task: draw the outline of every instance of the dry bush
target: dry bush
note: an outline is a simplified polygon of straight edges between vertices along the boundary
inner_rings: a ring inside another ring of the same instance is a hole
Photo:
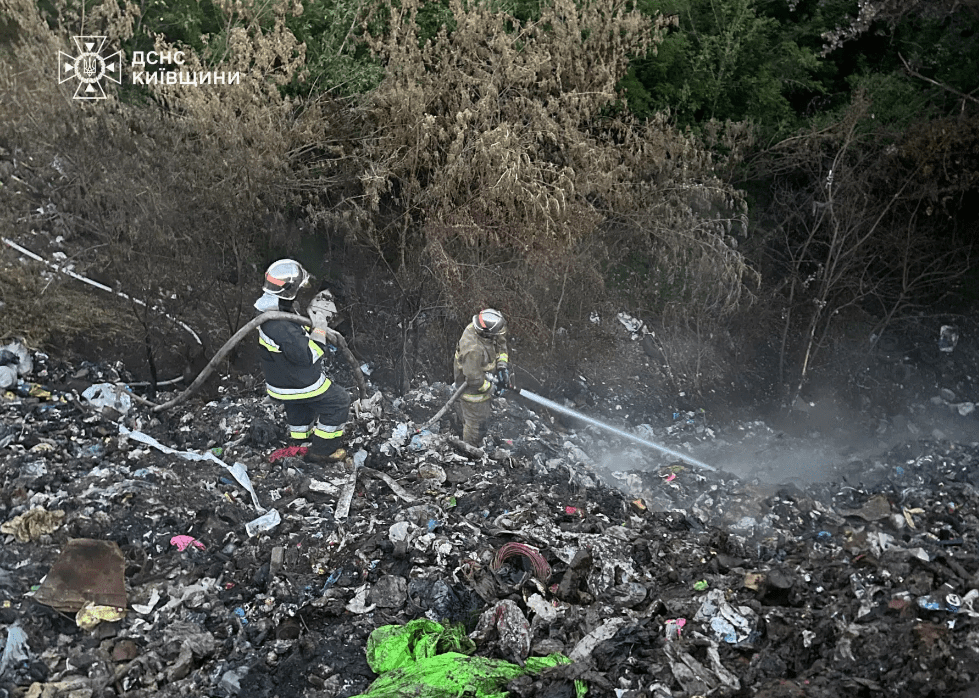
[[[75,84],[58,87],[57,60],[59,50],[74,53],[77,49],[50,28],[40,16],[34,3],[18,0],[0,1],[0,16],[10,29],[0,49],[0,121],[5,125],[0,137],[0,155],[11,173],[0,188],[0,226],[8,238],[36,231],[40,242],[58,235],[69,237],[84,220],[53,205],[46,193],[62,183],[58,168],[70,167],[71,159],[61,146],[101,132],[107,119],[103,109],[71,100]],[[125,320],[106,312],[97,295],[79,288],[78,283],[35,264],[26,265],[16,259],[16,255],[4,246],[0,326],[6,336],[21,335],[33,346],[49,348],[53,339],[97,332],[105,336],[119,335],[127,328]],[[87,18],[86,27],[93,32],[110,32],[117,36],[126,36],[132,24],[120,15],[118,5],[109,1]],[[65,10],[63,20],[78,19]]]
[[[104,271],[126,291],[202,329],[212,345],[251,312],[243,288],[251,288],[269,254],[295,245],[298,232],[276,222],[302,211],[318,231],[346,231],[391,263],[405,300],[399,312],[407,320],[423,306],[448,306],[467,317],[478,305],[499,305],[528,336],[553,348],[559,329],[585,323],[591,307],[620,297],[622,290],[606,288],[607,271],[631,254],[684,291],[634,291],[648,279],[640,276],[624,296],[665,322],[718,321],[742,301],[748,270],[732,242],[743,203],[714,173],[721,168],[701,141],[677,132],[665,116],[637,125],[619,112],[615,88],[631,55],[653,46],[668,20],[650,21],[623,2],[553,2],[536,22],[524,23],[486,6],[452,2],[453,28],[420,47],[414,27],[420,0],[386,4],[389,32],[372,40],[372,49],[386,61],[387,77],[364,105],[325,98],[285,99],[278,88],[303,74],[303,48],[285,28],[285,18],[300,7],[290,2],[224,4],[227,29],[209,42],[206,56],[158,42],[157,51],[183,50],[189,62],[171,71],[240,73],[240,85],[152,85],[152,109],[110,100],[97,104],[76,104],[57,86],[50,56],[67,47],[69,30],[50,31],[27,0],[0,0],[15,11],[21,40],[2,56],[9,147],[43,153],[38,189],[18,199],[22,233],[30,226],[84,248],[75,266]],[[128,35],[127,11],[110,2],[92,22],[114,42]],[[134,308],[145,336],[174,342],[174,332],[158,315]],[[631,234],[616,247],[604,234],[607,220],[628,221]],[[30,212],[50,201],[56,213],[37,216]],[[433,291],[423,281],[429,273],[439,282]]]
[[[421,46],[414,28],[420,2],[386,3],[389,30],[371,45],[387,66],[386,78],[372,96],[373,115],[384,128],[384,139],[364,144],[365,157],[372,165],[363,178],[366,199],[381,216],[381,224],[366,230],[364,238],[378,250],[393,251],[401,273],[425,267],[438,279],[446,303],[466,311],[488,303],[502,307],[532,338],[553,347],[558,327],[587,321],[589,311],[608,298],[604,272],[632,253],[670,273],[685,275],[702,292],[677,299],[677,316],[693,314],[721,316],[744,298],[740,286],[748,269],[730,242],[726,222],[712,220],[715,209],[744,214],[738,195],[713,174],[716,165],[702,143],[678,132],[664,115],[640,125],[618,111],[616,87],[632,55],[654,47],[670,19],[649,20],[623,2],[552,2],[536,22],[524,22],[487,6],[451,2],[452,26]],[[639,232],[611,248],[601,232],[608,219],[630,219]]]
[[[927,170],[937,161],[958,156],[953,153],[931,152],[927,158],[914,158],[890,144],[891,136],[872,127],[871,102],[859,92],[840,122],[781,143],[768,154],[772,159],[768,171],[775,173],[773,204],[768,211],[783,239],[778,246],[784,308],[779,365],[780,382],[792,381],[791,389],[798,394],[833,339],[845,336],[840,322],[855,312],[876,319],[872,334],[879,337],[887,327],[945,296],[969,267],[969,248],[941,217],[931,215],[930,206],[937,205],[935,174]]]
[[[164,317],[169,313],[196,328],[210,351],[250,316],[255,284],[272,250],[291,247],[298,236],[294,228],[280,224],[284,211],[298,212],[308,190],[323,191],[337,180],[345,162],[334,141],[349,128],[330,129],[331,124],[350,123],[344,104],[322,99],[299,105],[282,98],[278,89],[302,69],[303,51],[283,25],[285,14],[298,8],[291,4],[226,3],[228,24],[217,59],[211,64],[184,47],[156,46],[162,52],[183,48],[187,64],[164,66],[184,73],[209,71],[240,74],[240,84],[190,86],[158,84],[146,88],[153,100],[148,106],[121,103],[113,86],[107,86],[108,99],[91,104],[72,100],[74,81],[58,86],[55,59],[58,51],[76,52],[68,37],[79,32],[65,2],[58,3],[63,26],[50,30],[31,2],[0,0],[4,16],[16,22],[19,38],[0,53],[4,143],[12,153],[29,153],[35,156],[29,186],[0,193],[6,200],[11,232],[35,231],[50,239],[60,234],[68,247],[79,251],[73,260],[78,271],[94,273],[161,312],[133,303],[132,312],[140,327],[134,339],[161,346],[182,345],[191,339]],[[85,19],[86,30],[107,35],[111,47],[128,38],[136,9],[110,2]],[[270,21],[260,27],[259,13]]]

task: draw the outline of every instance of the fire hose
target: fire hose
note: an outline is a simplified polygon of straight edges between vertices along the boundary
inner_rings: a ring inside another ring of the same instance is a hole
[[[246,335],[266,321],[278,319],[290,321],[309,326],[311,322],[309,318],[294,314],[281,311],[267,311],[256,317],[237,331],[221,348],[208,363],[188,388],[168,402],[152,406],[151,412],[158,412],[171,408],[187,399],[201,387],[216,367]],[[358,386],[360,398],[364,400],[367,396],[365,380],[359,364],[341,335],[331,330],[327,336],[328,340],[340,349],[353,369],[354,376]]]
[[[454,393],[440,410],[429,420],[424,424],[415,430],[415,435],[428,428],[440,419],[445,414],[448,409],[459,397],[464,391],[466,387],[466,383],[464,383],[456,389]]]
[[[464,381],[455,391],[442,408],[429,420],[421,426],[416,429],[414,433],[417,434],[423,430],[428,428],[440,419],[446,412],[451,405],[459,398],[466,388],[466,384]],[[512,380],[510,385],[503,389],[512,389]],[[502,389],[499,395],[503,395]]]

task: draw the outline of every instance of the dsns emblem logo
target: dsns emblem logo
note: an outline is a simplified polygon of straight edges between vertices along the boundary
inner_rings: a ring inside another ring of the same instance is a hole
[[[118,51],[106,57],[101,56],[101,50],[107,39],[103,36],[74,36],[73,39],[78,50],[78,55],[74,57],[59,50],[59,84],[75,78],[79,83],[73,98],[81,100],[94,100],[105,99],[106,95],[100,82],[103,76],[118,84],[122,81],[122,52]]]

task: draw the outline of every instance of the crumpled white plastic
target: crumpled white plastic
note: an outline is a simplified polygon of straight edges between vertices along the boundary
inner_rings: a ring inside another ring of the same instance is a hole
[[[2,657],[0,657],[0,676],[2,676],[9,665],[29,659],[29,648],[27,642],[27,634],[17,625],[13,625],[7,628],[7,637]]]
[[[642,320],[635,318],[624,312],[620,312],[617,316],[620,323],[630,332],[632,341],[638,339],[649,332]]]
[[[262,512],[267,511],[261,505],[248,475],[246,467],[242,464],[237,462],[230,466],[209,451],[203,454],[190,451],[179,451],[166,446],[144,433],[137,431],[131,431],[121,424],[118,424],[120,433],[129,438],[157,449],[164,453],[178,456],[186,460],[195,461],[211,461],[226,469],[235,479],[251,496],[255,508]]]
[[[354,596],[346,606],[346,610],[358,614],[364,614],[374,610],[376,604],[365,605],[370,586],[366,584],[357,588]]]
[[[127,414],[132,406],[132,399],[125,389],[110,383],[99,383],[90,386],[84,390],[81,396],[91,405],[99,409],[110,408],[115,410],[121,415]]]

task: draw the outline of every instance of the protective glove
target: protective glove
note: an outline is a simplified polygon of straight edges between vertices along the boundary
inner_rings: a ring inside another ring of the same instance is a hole
[[[328,341],[328,337],[332,332],[329,328],[329,324],[338,312],[332,294],[328,289],[319,293],[311,300],[307,309],[313,328],[309,336],[315,341],[325,345]]]
[[[511,382],[511,377],[509,369],[505,366],[497,367],[497,394],[501,396],[505,394],[506,391],[512,387]]]
[[[510,375],[510,369],[505,366],[501,366],[496,369],[496,384],[500,395],[513,388],[513,379]]]

